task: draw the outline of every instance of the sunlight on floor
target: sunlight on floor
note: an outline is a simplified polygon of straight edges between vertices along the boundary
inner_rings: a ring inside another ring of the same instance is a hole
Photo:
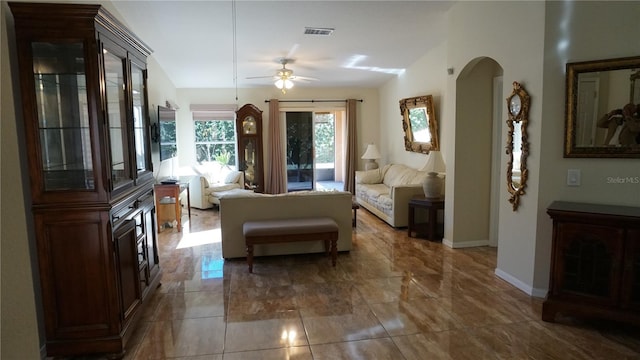
[[[188,226],[183,227],[183,228],[184,233],[182,238],[176,248],[179,249],[188,248],[203,245],[217,243],[221,243],[221,229],[215,229],[191,233],[188,229]]]
[[[223,278],[224,259],[219,258],[215,258],[209,255],[202,256],[201,271],[201,279],[206,279]]]

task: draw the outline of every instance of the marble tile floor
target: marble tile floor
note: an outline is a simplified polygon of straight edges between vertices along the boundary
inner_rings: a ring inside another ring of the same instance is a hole
[[[564,318],[553,324],[541,321],[541,299],[530,297],[494,275],[497,253],[495,248],[450,249],[440,243],[407,237],[405,229],[393,229],[365,210],[360,211],[353,235],[353,250],[349,253],[339,253],[337,268],[331,268],[329,258],[322,254],[256,258],[253,274],[249,274],[244,259],[225,261],[221,258],[218,210],[193,210],[191,220],[184,219],[184,232],[164,231],[159,238],[161,264],[163,269],[162,284],[154,296],[134,334],[125,359],[182,359],[205,360],[266,359],[395,359],[401,360],[446,359],[640,359],[640,328],[613,323]]]

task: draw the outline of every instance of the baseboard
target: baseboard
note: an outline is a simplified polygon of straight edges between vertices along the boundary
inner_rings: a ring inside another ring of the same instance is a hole
[[[543,298],[546,297],[547,289],[534,288],[516,278],[509,274],[497,268],[495,269],[495,275],[502,279],[531,296],[539,298]]]
[[[443,238],[442,243],[447,246],[451,248],[465,248],[474,247],[489,246],[489,240],[477,240],[471,241],[457,242],[453,243],[452,241],[445,238]]]

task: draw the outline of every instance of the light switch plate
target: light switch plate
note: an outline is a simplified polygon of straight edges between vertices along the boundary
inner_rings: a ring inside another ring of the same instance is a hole
[[[567,185],[570,186],[580,186],[581,184],[581,173],[580,169],[568,169],[567,176]]]

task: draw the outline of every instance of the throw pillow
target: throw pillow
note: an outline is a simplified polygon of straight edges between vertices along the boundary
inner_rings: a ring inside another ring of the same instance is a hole
[[[363,171],[358,171],[356,172],[357,178],[357,182],[363,184],[374,184],[381,183],[382,181],[382,177],[380,169],[375,169],[371,170]]]
[[[224,183],[228,184],[237,183],[241,175],[241,172],[237,171],[232,171],[228,173],[225,178]]]

